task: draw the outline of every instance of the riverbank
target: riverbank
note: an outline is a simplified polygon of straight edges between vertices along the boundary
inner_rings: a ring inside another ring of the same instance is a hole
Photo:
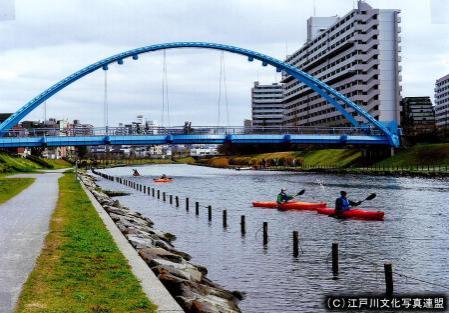
[[[237,156],[220,156],[198,161],[196,165],[224,168],[239,169],[248,169],[270,171],[313,172],[319,173],[342,174],[378,175],[387,176],[433,177],[449,177],[449,144],[423,144],[399,151],[396,155],[377,162],[372,161],[368,166],[362,156],[362,152],[355,149],[328,149],[312,151],[293,151]]]
[[[189,312],[207,313],[228,312],[239,312],[238,303],[242,296],[239,292],[232,292],[224,289],[207,278],[207,268],[190,262],[191,256],[174,248],[173,241],[177,238],[172,234],[163,232],[155,228],[153,222],[147,217],[121,205],[117,200],[113,200],[100,190],[93,178],[87,175],[82,175],[83,182],[109,214],[119,229],[172,295],[184,309]],[[99,172],[93,171],[98,175],[109,180],[112,178]]]
[[[57,205],[51,219],[49,232],[45,240],[45,245],[36,263],[35,267],[24,286],[15,312],[39,312],[43,311],[54,312],[60,311],[87,312],[156,312],[155,306],[145,296],[137,279],[132,273],[124,257],[118,249],[87,196],[76,179],[74,173],[66,173],[59,181],[59,197]]]
[[[98,169],[105,168],[119,167],[132,166],[155,165],[174,164],[195,164],[196,160],[192,157],[180,157],[182,158],[169,159],[161,159],[145,158],[137,159],[133,158],[127,159],[102,159],[94,160],[86,159],[79,161],[79,166],[82,168],[89,168],[93,167]]]
[[[28,156],[28,158],[24,158],[12,155],[4,152],[0,152],[0,175],[10,175],[15,173],[34,172],[45,169],[60,169],[69,168],[73,165],[66,161],[61,159],[55,160],[45,159],[32,156]]]

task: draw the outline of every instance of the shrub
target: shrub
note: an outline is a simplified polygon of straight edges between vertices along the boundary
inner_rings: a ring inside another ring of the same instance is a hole
[[[209,165],[216,167],[225,167],[229,166],[229,160],[227,158],[223,157],[214,157],[216,158],[211,158],[208,163],[209,163]]]

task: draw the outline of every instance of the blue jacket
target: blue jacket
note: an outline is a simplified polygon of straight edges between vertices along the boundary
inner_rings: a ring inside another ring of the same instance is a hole
[[[348,210],[352,207],[350,206],[355,206],[360,205],[360,202],[354,202],[350,200],[345,197],[342,196],[336,199],[335,207],[336,211],[337,211],[343,212]]]

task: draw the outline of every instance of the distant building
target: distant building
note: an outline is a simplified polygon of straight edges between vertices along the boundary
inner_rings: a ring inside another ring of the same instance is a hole
[[[436,126],[439,127],[445,127],[445,128],[449,127],[449,74],[436,80],[435,93],[435,110]]]
[[[435,129],[435,115],[433,106],[430,97],[406,97],[401,100],[402,113],[401,111],[401,125],[406,135],[416,135],[424,133],[432,133]]]
[[[282,125],[284,108],[283,99],[283,89],[281,84],[262,85],[255,81],[252,91],[252,127],[265,126],[277,126]]]
[[[212,156],[217,155],[219,154],[217,145],[192,145],[192,146],[189,151],[189,155],[193,157]]]
[[[301,48],[286,58],[286,62],[312,75],[335,89],[362,107],[378,120],[386,122],[394,121],[399,122],[400,118],[400,84],[401,78],[400,55],[400,24],[399,10],[374,9],[364,1],[358,1],[357,8],[351,11],[342,17],[310,17],[307,22],[307,41]],[[307,86],[290,75],[284,74],[282,82],[284,87],[284,103],[285,109],[284,124],[290,126],[342,126],[348,124],[344,116],[323,98]],[[365,121],[362,117],[358,116],[350,107],[346,109],[353,113],[357,121]]]

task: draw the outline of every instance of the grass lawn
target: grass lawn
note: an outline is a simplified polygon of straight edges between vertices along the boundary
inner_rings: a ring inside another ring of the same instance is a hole
[[[291,151],[267,153],[239,156],[221,156],[212,158],[206,162],[211,165],[221,167],[227,167],[229,164],[234,165],[246,166],[250,165],[261,164],[262,160],[279,160],[281,165],[283,160],[287,161],[290,165],[293,159],[298,160],[297,164],[303,164],[306,166],[318,166],[322,165],[340,167],[347,167],[356,162],[360,158],[362,157],[362,153],[354,149],[319,149],[321,150],[303,151]]]
[[[29,186],[33,183],[35,179],[33,178],[4,178],[0,177],[0,204],[4,202],[5,202],[18,194]]]
[[[53,166],[54,169],[59,169],[70,168],[74,166],[70,163],[62,159],[44,159],[45,162]]]
[[[14,157],[5,153],[0,153],[0,172],[31,172],[41,168],[43,167],[36,163],[24,158]]]
[[[406,150],[401,151],[392,157],[386,159],[376,164],[384,167],[385,166],[399,166],[422,165],[449,165],[449,144],[444,143],[442,144],[418,144]]]
[[[50,223],[50,230],[47,236],[44,247],[34,269],[24,286],[15,312],[65,312],[69,313],[94,312],[114,313],[119,312],[156,312],[155,307],[145,296],[137,279],[132,273],[127,261],[118,249],[112,238],[73,173],[66,173],[59,181],[59,198],[57,206]]]
[[[362,153],[354,149],[323,149],[321,150],[312,151],[304,153],[304,164],[308,166],[312,166],[327,165],[339,167],[346,167],[355,162],[362,157]]]

